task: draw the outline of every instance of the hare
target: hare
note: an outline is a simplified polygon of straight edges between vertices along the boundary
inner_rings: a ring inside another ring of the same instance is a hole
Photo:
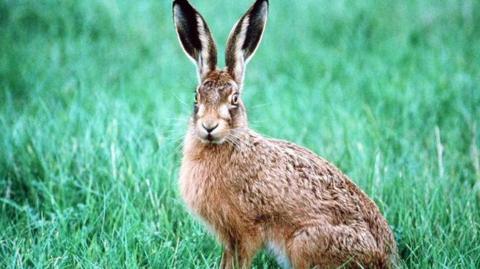
[[[308,150],[289,142],[280,140],[268,139],[248,128],[246,109],[241,99],[246,65],[254,54],[262,37],[266,23],[269,4],[267,0],[257,0],[235,25],[229,36],[226,52],[226,69],[217,69],[216,46],[206,22],[187,0],[173,0],[173,16],[179,40],[186,54],[196,64],[199,83],[195,95],[194,109],[185,138],[179,181],[181,195],[188,209],[209,227],[224,247],[220,268],[249,268],[258,249],[268,247],[283,268],[335,268],[341,266],[348,268],[391,268],[396,254],[396,244],[388,224],[373,201],[333,165]]]

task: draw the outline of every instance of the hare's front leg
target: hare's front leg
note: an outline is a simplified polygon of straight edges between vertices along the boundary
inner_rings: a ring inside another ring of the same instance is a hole
[[[261,246],[261,242],[258,240],[245,240],[241,242],[236,242],[228,245],[224,247],[220,269],[246,269],[251,267],[251,264],[256,253]]]
[[[243,254],[239,251],[232,250],[225,248],[223,254],[220,268],[223,269],[246,269],[250,268],[253,259],[254,253],[252,256],[249,252],[248,254]]]
[[[226,269],[235,268],[235,258],[234,251],[231,250],[227,248],[224,248],[223,251],[222,258],[220,266],[220,269]]]

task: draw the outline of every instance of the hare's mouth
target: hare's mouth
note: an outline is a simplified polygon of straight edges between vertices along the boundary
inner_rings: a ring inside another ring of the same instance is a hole
[[[208,139],[200,138],[200,141],[205,144],[209,144],[218,145],[223,144],[225,140],[221,138],[214,139],[216,138]]]
[[[222,137],[216,136],[211,134],[207,134],[205,135],[200,135],[198,136],[201,142],[205,144],[220,144],[224,143],[225,139]]]

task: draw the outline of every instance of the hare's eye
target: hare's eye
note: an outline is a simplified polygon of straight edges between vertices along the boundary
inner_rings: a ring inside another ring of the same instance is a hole
[[[196,93],[194,97],[194,104],[198,104],[198,94]]]
[[[232,96],[231,100],[231,104],[235,106],[239,105],[238,104],[238,100],[239,96],[238,98],[238,93],[236,93]]]

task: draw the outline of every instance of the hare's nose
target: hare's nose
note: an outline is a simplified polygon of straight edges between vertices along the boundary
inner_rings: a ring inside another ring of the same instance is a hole
[[[219,124],[218,123],[214,124],[208,124],[202,123],[202,126],[207,132],[208,133],[210,134],[213,130],[217,128]]]

